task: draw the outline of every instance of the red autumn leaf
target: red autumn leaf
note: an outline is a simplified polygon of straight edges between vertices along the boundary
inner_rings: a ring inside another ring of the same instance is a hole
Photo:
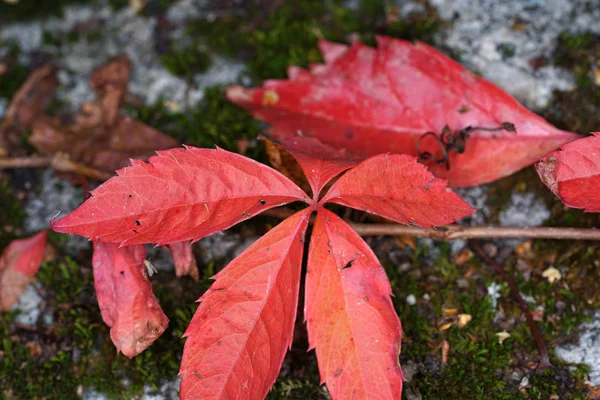
[[[588,212],[600,212],[600,132],[595,132],[593,136],[580,139],[562,146],[561,149],[546,156],[536,165],[537,172],[542,180],[551,191],[558,196],[565,205],[574,208],[581,208]]]
[[[449,169],[430,160],[427,164],[436,175],[448,180],[450,186],[470,186],[492,181],[512,173],[535,162],[542,156],[579,136],[556,128],[518,103],[515,99],[494,85],[477,76],[437,50],[422,43],[414,43],[379,36],[377,50],[356,42],[351,47],[320,41],[325,65],[312,65],[310,72],[297,68],[289,68],[289,80],[270,80],[258,89],[230,88],[227,94],[230,100],[248,109],[258,118],[272,125],[271,137],[286,147],[305,141],[307,137],[316,138],[335,149],[344,149],[363,158],[386,152],[419,155],[418,142],[423,137],[420,152],[428,152],[439,160],[444,153],[439,142],[444,127],[449,126],[458,147],[461,141],[458,132],[468,127],[496,128],[505,123],[513,124],[517,132],[474,130],[466,140],[464,153],[449,151]],[[439,139],[423,135],[433,131]]]
[[[145,248],[141,245],[121,247],[115,244],[95,241],[92,264],[96,294],[103,320],[111,329],[110,336],[118,351],[131,358],[142,352],[156,340],[167,328],[169,320],[163,312],[157,300],[152,291],[152,286],[148,279],[144,262],[146,255]]]
[[[210,234],[226,229],[267,209],[299,200],[307,200],[306,194],[291,181],[276,171],[245,157],[220,149],[187,148],[160,151],[146,163],[134,160],[131,166],[118,171],[118,175],[112,178],[91,193],[92,197],[70,215],[52,224],[52,228],[57,232],[80,234],[94,240],[119,243],[126,245],[156,242],[161,245],[188,240],[196,241]]]
[[[0,258],[0,311],[8,311],[16,303],[24,289],[28,286],[31,280],[36,274],[43,260],[47,236],[47,231],[43,231],[29,238],[16,240],[11,241],[9,245],[4,249]]]
[[[193,254],[191,242],[187,241],[174,243],[167,246],[171,253],[174,263],[176,274],[179,277],[187,275],[191,276],[195,280],[199,280],[199,272],[197,266],[196,260]]]
[[[411,156],[386,154],[367,159],[355,167],[344,158],[315,151],[315,157],[309,157],[301,146],[293,150],[316,192],[327,187],[327,181],[349,168],[321,199],[310,199],[293,183],[274,170],[238,155],[223,151],[191,148],[161,152],[147,163],[137,161],[97,189],[77,211],[52,225],[56,230],[127,243],[157,242],[166,244],[192,240],[233,225],[265,209],[297,200],[303,201],[310,206],[284,221],[258,241],[216,276],[215,284],[201,298],[201,304],[186,332],[187,339],[180,372],[182,376],[181,399],[212,398],[260,399],[265,396],[275,380],[287,348],[291,344],[298,297],[304,237],[310,214],[317,210],[316,236],[311,248],[307,311],[312,344],[316,346],[323,380],[327,382],[334,399],[357,398],[398,398],[401,390],[401,371],[397,363],[401,328],[390,301],[390,287],[380,266],[366,244],[342,222],[322,206],[328,202],[356,207],[407,223],[435,225],[451,222],[474,211]],[[125,264],[137,267],[143,258],[141,253]],[[327,329],[339,321],[334,337]],[[110,325],[116,317],[104,317]],[[331,307],[343,303],[344,309]],[[351,303],[357,297],[362,303]]]
[[[477,210],[468,205],[457,195],[446,187],[445,182],[436,178],[421,164],[416,162],[415,158],[407,155],[383,154],[368,159],[342,176],[331,188],[323,199],[323,203],[331,202],[366,211],[401,223],[429,227],[446,224],[471,214]]]
[[[328,210],[320,209],[314,225],[310,245],[307,270],[305,314],[311,348],[315,348],[322,382],[326,382],[332,399],[400,399],[403,377],[398,361],[401,345],[401,326],[390,299],[391,289],[384,270],[369,247],[344,221]]]
[[[194,316],[184,336],[187,337],[180,370],[182,376],[181,399],[259,399],[264,398],[276,379],[287,349],[291,346],[294,323],[296,314],[304,238],[310,210],[302,210],[283,222],[256,242],[218,274],[212,286],[200,299],[201,304]]]

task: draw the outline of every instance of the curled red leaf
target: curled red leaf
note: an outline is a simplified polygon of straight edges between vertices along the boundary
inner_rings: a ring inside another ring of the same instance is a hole
[[[47,237],[47,231],[43,231],[29,238],[24,239],[14,240],[4,249],[0,258],[0,311],[8,311],[16,302],[23,291],[29,284],[31,280],[36,274],[43,260]]]
[[[551,191],[559,197],[564,204],[570,207],[583,209],[587,212],[600,212],[600,132],[596,132],[592,136],[577,140],[562,146],[561,149],[546,156],[536,165],[536,169],[541,179]]]
[[[199,273],[196,261],[192,249],[191,242],[187,241],[174,243],[167,246],[170,251],[172,256],[177,277],[188,275],[195,280],[199,280]]]
[[[169,320],[163,312],[157,300],[152,291],[152,286],[148,279],[144,262],[146,255],[145,248],[141,245],[121,247],[115,244],[95,241],[92,262],[96,294],[103,320],[111,329],[110,336],[118,351],[131,358],[142,352],[156,340],[167,328]]]

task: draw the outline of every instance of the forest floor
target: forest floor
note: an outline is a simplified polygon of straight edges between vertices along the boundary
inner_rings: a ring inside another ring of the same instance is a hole
[[[186,144],[240,151],[240,143],[250,143],[245,155],[268,163],[262,143],[256,139],[264,126],[225,99],[223,87],[230,84],[259,86],[264,79],[284,78],[287,65],[305,66],[321,60],[315,43],[321,38],[348,43],[356,35],[371,45],[376,34],[428,42],[499,86],[558,127],[583,134],[600,129],[600,5],[595,0],[552,1],[530,0],[432,0],[428,1],[339,0],[178,0],[61,0],[50,2],[0,0],[0,119],[4,117],[13,96],[31,72],[47,61],[58,67],[58,91],[49,112],[70,114],[95,97],[89,83],[90,73],[116,55],[126,54],[132,63],[133,73],[123,112]],[[535,341],[506,282],[468,250],[463,240],[449,242],[381,236],[367,239],[385,267],[392,285],[395,306],[404,328],[401,363],[407,379],[403,399],[600,399],[600,246],[594,242],[543,240],[490,240],[483,245],[515,280],[542,332],[553,367],[543,372],[536,369],[538,357]],[[149,257],[161,272],[150,279],[161,306],[170,319],[170,327],[150,348],[131,360],[116,352],[96,304],[91,267],[91,244],[85,239],[50,233],[49,241],[55,250],[11,312],[0,314],[0,399],[178,399],[178,368],[184,341],[181,337],[197,306],[195,302],[210,285],[210,277],[278,221],[260,216],[222,234],[208,237],[194,245],[201,280],[177,279],[166,251],[149,247]],[[467,225],[598,227],[600,217],[565,207],[540,181],[532,167],[493,183],[456,191],[480,212],[460,222]],[[85,191],[80,183],[51,169],[7,169],[0,172],[0,250],[11,240],[44,230],[57,212],[69,213],[83,201]],[[314,352],[307,352],[306,335],[299,334],[286,360],[269,399],[327,399],[327,391],[320,383]],[[561,278],[551,282],[542,273],[556,267]],[[456,322],[460,313],[472,318],[462,327]],[[448,360],[442,360],[442,342],[449,344]],[[27,155],[36,152],[31,146],[22,146]],[[503,331],[511,335],[503,341],[498,337]],[[24,144],[31,133],[21,133]]]

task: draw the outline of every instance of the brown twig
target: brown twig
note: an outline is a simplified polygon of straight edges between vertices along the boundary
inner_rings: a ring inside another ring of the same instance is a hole
[[[451,225],[435,228],[423,228],[393,224],[372,224],[350,223],[356,232],[362,236],[376,236],[380,235],[403,236],[421,237],[444,241],[460,239],[534,238],[543,239],[600,240],[600,229],[561,228],[545,227],[512,227],[480,226],[470,227],[455,225]],[[294,213],[291,209],[284,208],[266,210],[263,214],[280,219],[285,219]]]
[[[49,167],[62,172],[67,172],[80,174],[92,179],[103,181],[107,180],[114,175],[91,168],[79,163],[71,161],[66,154],[56,153],[55,155],[48,157],[41,157],[37,156],[31,157],[9,158],[0,158],[0,169],[23,168],[45,168]]]
[[[491,265],[495,270],[508,284],[512,294],[519,304],[522,311],[526,318],[529,328],[536,343],[537,348],[540,355],[540,362],[538,369],[542,371],[552,367],[549,358],[548,352],[541,334],[533,318],[533,316],[527,305],[523,299],[517,286],[513,279],[505,272],[501,265],[491,258],[475,240],[469,240],[468,245],[471,250],[487,263]]]

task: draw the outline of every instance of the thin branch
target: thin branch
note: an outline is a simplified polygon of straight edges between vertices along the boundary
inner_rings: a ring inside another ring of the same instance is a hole
[[[508,284],[512,294],[519,304],[523,314],[525,315],[529,328],[536,343],[537,348],[540,355],[540,362],[538,369],[542,371],[552,367],[544,340],[533,318],[533,316],[527,305],[522,297],[516,284],[512,278],[504,271],[503,267],[487,254],[479,244],[473,240],[469,240],[468,245],[471,250],[487,263],[491,265],[495,270]]]
[[[101,181],[108,180],[113,175],[84,165],[70,160],[67,155],[61,153],[57,153],[50,157],[41,157],[37,156],[33,157],[7,158],[0,158],[0,169],[25,168],[45,168],[50,167],[56,170],[63,172],[75,173],[83,175],[89,178]]]
[[[513,227],[479,226],[472,227],[455,225],[450,225],[434,228],[423,228],[394,224],[373,224],[351,223],[356,232],[362,236],[376,236],[380,235],[403,236],[422,237],[442,241],[461,239],[483,239],[516,238],[559,239],[584,240],[600,240],[600,229],[565,228],[543,227]],[[286,208],[277,208],[266,211],[262,214],[284,220],[295,212]]]

